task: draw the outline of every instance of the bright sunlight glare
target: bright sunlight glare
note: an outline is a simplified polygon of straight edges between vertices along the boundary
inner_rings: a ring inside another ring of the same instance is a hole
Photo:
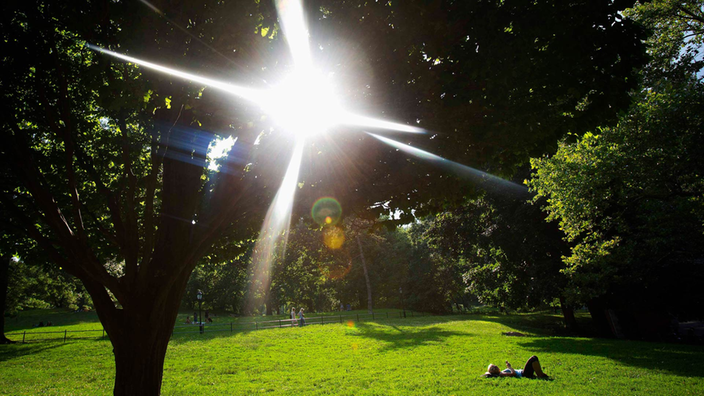
[[[342,114],[342,109],[333,88],[330,78],[323,79],[318,77],[313,69],[298,69],[290,75],[278,86],[274,88],[274,93],[271,100],[262,106],[267,113],[271,114],[277,124],[288,132],[300,138],[310,137],[325,132],[334,125],[339,124]]]
[[[207,153],[208,165],[208,169],[215,171],[219,171],[219,165],[214,161],[225,156],[230,150],[236,142],[237,138],[229,137],[224,139],[222,138],[217,138],[209,145]]]
[[[343,111],[339,102],[334,93],[330,79],[320,79],[311,68],[299,68],[278,86],[274,88],[275,94],[271,94],[270,90],[258,90],[227,83],[153,63],[88,44],[89,48],[140,66],[208,86],[256,103],[273,116],[284,130],[291,131],[298,136],[311,136],[336,125],[343,125],[373,128],[411,133],[425,133],[423,129],[403,124],[373,118]]]

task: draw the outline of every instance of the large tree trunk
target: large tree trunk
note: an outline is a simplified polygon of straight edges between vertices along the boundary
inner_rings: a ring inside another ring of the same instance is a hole
[[[160,395],[163,372],[163,366],[169,338],[163,335],[172,329],[165,329],[166,326],[156,323],[147,323],[142,326],[134,326],[134,334],[125,334],[121,339],[113,340],[116,368],[114,395]]]
[[[364,273],[367,291],[368,312],[371,314],[373,313],[372,298],[372,292],[371,285],[364,256],[361,241],[358,234],[356,237],[360,251],[360,255]]]
[[[14,342],[5,337],[4,328],[5,321],[4,316],[6,308],[6,298],[8,289],[9,275],[9,264],[12,256],[1,255],[0,258],[0,344],[6,344]]]
[[[595,327],[599,336],[604,337],[613,337],[614,335],[611,328],[607,314],[607,306],[603,298],[595,298],[587,302],[587,306],[589,310]]]
[[[564,297],[560,297],[560,305],[563,315],[565,322],[567,328],[571,330],[576,330],[578,327],[574,313],[574,310],[572,306],[566,304]]]
[[[96,309],[113,346],[116,368],[114,395],[119,396],[126,395],[160,395],[164,361],[168,345],[176,320],[181,299],[186,284],[182,277],[169,288],[145,287],[142,292],[136,292],[129,307],[118,309],[109,301],[102,299],[96,299]]]

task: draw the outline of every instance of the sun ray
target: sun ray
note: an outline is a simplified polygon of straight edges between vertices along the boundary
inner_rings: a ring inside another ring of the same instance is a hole
[[[298,109],[307,104],[289,104],[272,101],[271,98],[281,96],[294,100],[295,96],[300,96],[300,90],[307,88],[297,83],[292,85],[291,92],[281,92],[280,87],[263,90],[244,87],[183,71],[112,51],[89,44],[87,46],[94,50],[140,66],[190,81],[196,82],[225,92],[255,103],[262,107],[265,112],[282,112],[292,114],[296,112],[290,109]],[[383,129],[409,133],[425,133],[424,129],[394,122],[374,118],[351,113],[343,110],[333,103],[329,94],[325,92],[311,103],[307,103],[312,110],[307,111],[307,119],[312,125],[329,128],[340,125]],[[325,105],[328,115],[315,110],[316,106],[326,101]],[[326,122],[314,121],[313,116],[327,118]],[[303,69],[300,73],[310,79],[310,72]],[[301,117],[297,117],[297,123],[302,124]],[[307,98],[314,97],[307,93]],[[294,80],[299,75],[293,75]],[[335,117],[329,117],[331,113]]]
[[[293,203],[297,186],[299,172],[303,154],[304,140],[300,138],[295,145],[291,159],[281,185],[273,201],[268,210],[257,241],[255,247],[252,261],[254,278],[250,284],[250,296],[255,295],[255,288],[261,286],[265,290],[269,287],[271,265],[274,258],[276,245],[279,238],[284,237],[284,248],[287,241]]]
[[[276,0],[276,7],[279,17],[281,26],[287,41],[295,64],[298,69],[307,70],[312,68],[312,62],[309,43],[308,32],[303,7],[300,0]]]
[[[347,112],[342,112],[338,123],[344,125],[364,127],[391,130],[395,131],[420,134],[425,133],[425,129],[407,125],[373,118],[359,115]]]
[[[527,187],[501,178],[486,172],[452,161],[431,153],[396,141],[388,138],[367,132],[367,134],[390,146],[409,154],[427,161],[454,172],[462,177],[468,177],[476,182],[481,182],[484,187],[490,187],[493,189],[498,189],[520,194],[527,194]]]
[[[103,48],[88,44],[87,46],[94,50],[123,60],[140,66],[184,79],[202,84],[242,98],[260,104],[265,103],[265,98],[264,91],[240,86],[219,81],[209,78],[171,68],[136,58],[111,51]]]

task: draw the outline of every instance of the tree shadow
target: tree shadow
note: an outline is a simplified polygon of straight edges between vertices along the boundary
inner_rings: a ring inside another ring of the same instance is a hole
[[[65,344],[59,341],[54,342],[46,342],[27,344],[18,343],[10,344],[5,344],[0,346],[0,362],[6,361],[17,358],[30,355],[41,353],[48,350],[58,348]]]
[[[472,336],[472,334],[464,332],[458,332],[446,330],[436,326],[430,327],[426,327],[428,323],[415,325],[406,325],[402,328],[394,324],[392,325],[375,322],[376,323],[366,323],[356,324],[357,332],[351,335],[356,337],[360,337],[372,339],[382,342],[386,344],[379,350],[383,351],[413,348],[425,345],[440,343],[446,339],[453,336]]]
[[[557,314],[535,313],[530,314],[517,314],[513,315],[491,314],[464,314],[459,316],[458,320],[475,320],[486,321],[501,324],[511,329],[511,331],[516,331],[536,336],[568,336],[595,337],[597,333],[592,324],[590,317],[583,315],[579,315],[576,317],[579,328],[575,330],[566,329],[562,316]]]
[[[672,344],[654,343],[638,341],[557,337],[549,338],[531,338],[519,343],[521,347],[534,351],[539,357],[541,352],[596,356],[607,358],[632,367],[637,367],[652,370],[659,370],[682,376],[693,377],[703,377],[704,373],[701,369],[701,360],[704,355],[704,347],[699,346]]]
[[[95,323],[100,324],[96,311],[82,312],[75,312],[63,309],[37,310],[25,311],[13,318],[6,318],[5,327],[5,332],[8,333],[34,329],[41,321],[44,325],[48,322],[52,322],[52,326],[47,327],[47,331],[54,327],[69,326],[88,323]]]

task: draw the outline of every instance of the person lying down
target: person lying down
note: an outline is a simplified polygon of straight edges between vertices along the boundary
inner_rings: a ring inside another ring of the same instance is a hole
[[[542,370],[538,357],[534,355],[529,358],[523,369],[514,369],[508,361],[506,361],[507,368],[501,372],[500,368],[496,365],[492,364],[488,365],[487,372],[482,376],[486,378],[500,377],[535,378],[549,378]]]

